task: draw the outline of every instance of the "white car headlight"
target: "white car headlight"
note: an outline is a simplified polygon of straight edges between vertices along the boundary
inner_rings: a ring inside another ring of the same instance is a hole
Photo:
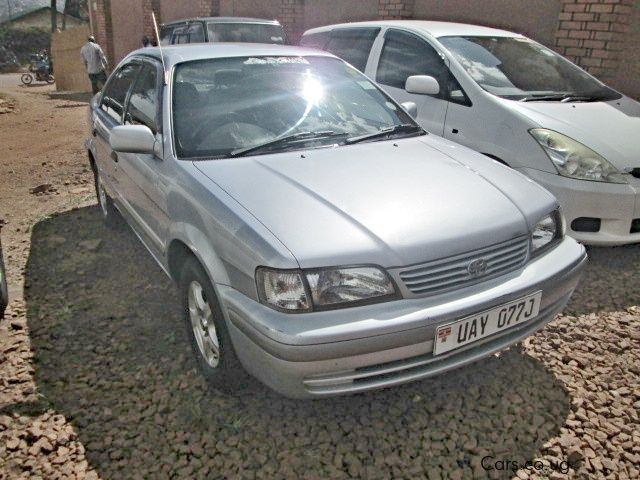
[[[374,303],[397,298],[395,287],[386,273],[378,267],[366,266],[359,267],[339,267],[301,271],[293,270],[276,270],[265,268],[259,268],[256,273],[256,277],[260,301],[279,310],[289,312],[303,312],[313,310],[322,310],[360,305],[368,303]]]
[[[628,178],[608,161],[600,155],[584,145],[569,137],[552,130],[540,128],[530,130],[531,135],[536,139],[555,166],[560,175],[576,179],[614,183],[628,183]]]
[[[564,235],[564,228],[562,215],[559,209],[547,215],[546,215],[539,221],[537,223],[532,231],[531,235],[532,255],[536,255],[549,248],[562,238]]]

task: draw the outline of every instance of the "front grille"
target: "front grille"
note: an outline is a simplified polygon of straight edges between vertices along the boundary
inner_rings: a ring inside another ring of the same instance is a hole
[[[516,269],[526,262],[529,250],[529,236],[523,236],[488,247],[470,252],[408,268],[399,274],[400,278],[410,292],[419,295],[430,295],[475,284],[506,273]],[[482,258],[486,263],[486,270],[474,275],[469,272],[470,263]]]

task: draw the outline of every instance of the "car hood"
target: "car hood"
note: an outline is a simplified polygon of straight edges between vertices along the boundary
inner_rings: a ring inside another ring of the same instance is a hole
[[[270,230],[293,253],[302,268],[351,264],[376,264],[388,267],[405,266],[469,251],[527,234],[532,219],[555,201],[540,187],[519,174],[463,147],[432,136],[432,140],[415,138],[238,158],[194,162],[197,168],[229,194]],[[446,152],[446,147],[464,151],[458,156],[470,158],[469,162],[453,160],[456,151]],[[506,184],[502,190],[496,184]]]
[[[604,102],[573,102],[569,103],[553,102],[522,102],[503,100],[509,107],[524,115],[541,127],[557,131],[574,139],[587,146],[604,157],[619,169],[640,167],[640,103],[624,96],[620,99]]]

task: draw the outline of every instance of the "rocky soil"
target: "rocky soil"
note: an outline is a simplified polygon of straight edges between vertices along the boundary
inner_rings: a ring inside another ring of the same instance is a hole
[[[48,99],[48,87],[26,89],[3,86],[0,75],[0,87],[18,101],[15,112],[0,116],[0,144],[6,146],[0,169],[0,221],[13,301],[0,328],[0,480],[19,478],[63,479],[176,478],[521,478],[584,478],[637,479],[640,471],[640,246],[590,250],[588,270],[565,313],[522,345],[451,374],[392,389],[333,399],[302,401],[286,400],[254,381],[234,396],[208,389],[196,371],[182,333],[174,288],[127,228],[107,232],[98,218],[83,150],[85,108],[81,102]]]

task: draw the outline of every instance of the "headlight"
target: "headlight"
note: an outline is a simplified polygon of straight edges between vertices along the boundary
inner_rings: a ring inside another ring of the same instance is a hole
[[[564,230],[562,216],[559,209],[542,218],[535,226],[531,234],[532,255],[536,255],[549,248],[564,236]]]
[[[257,286],[261,302],[282,311],[291,312],[303,312],[313,310],[324,310],[334,308],[341,308],[369,303],[373,303],[397,298],[395,288],[387,274],[381,268],[369,266],[360,267],[338,267],[322,269],[313,269],[301,271],[295,270],[276,270],[265,268],[259,268],[256,273]]]
[[[614,183],[628,183],[628,178],[602,156],[580,143],[571,138],[554,131],[546,129],[531,129],[530,133],[536,139],[557,169],[560,175],[578,179]]]

